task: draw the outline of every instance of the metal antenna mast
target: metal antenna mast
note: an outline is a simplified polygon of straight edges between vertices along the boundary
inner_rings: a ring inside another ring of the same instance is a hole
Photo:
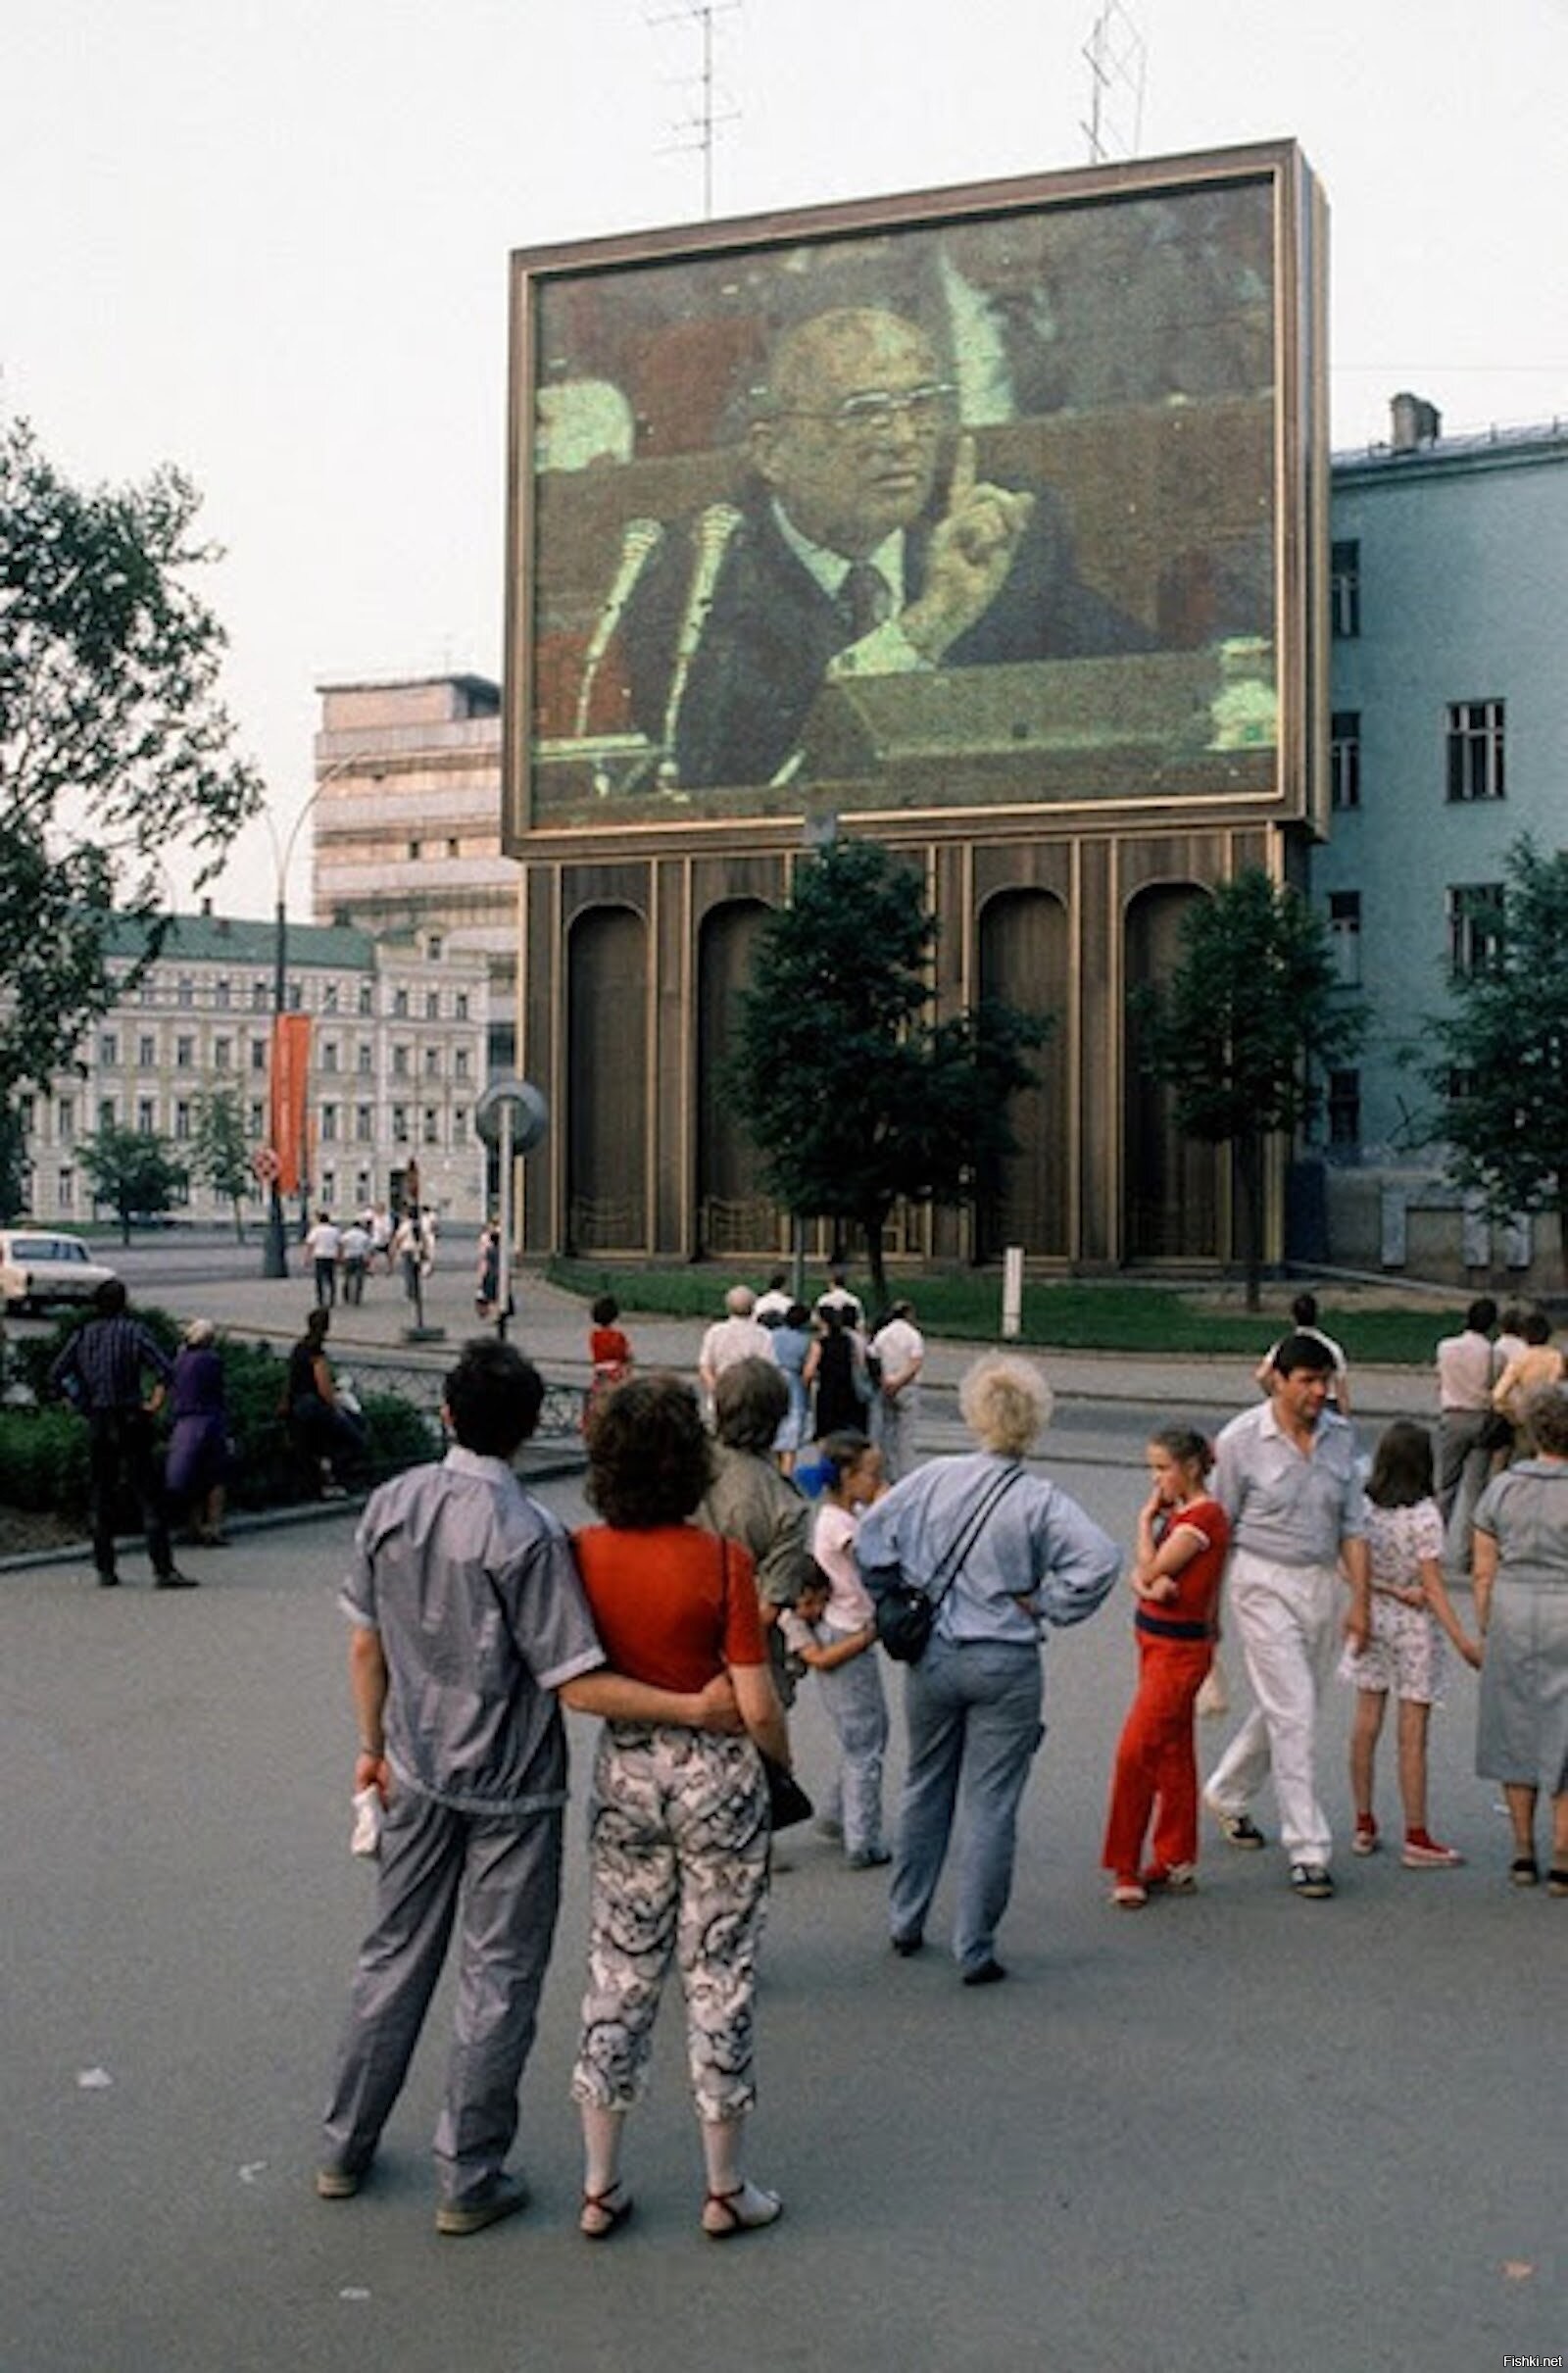
[[[692,111],[673,126],[679,136],[669,145],[676,151],[699,151],[703,161],[703,213],[710,220],[713,212],[713,171],[715,138],[718,127],[737,119],[740,110],[728,102],[716,78],[714,61],[714,22],[717,17],[736,12],[742,0],[675,0],[677,4],[645,19],[653,28],[677,24],[694,28],[699,35],[700,59],[697,74],[681,77],[686,87],[693,90]]]
[[[1082,54],[1090,70],[1090,118],[1084,124],[1090,163],[1102,163],[1116,155],[1127,157],[1136,155],[1140,146],[1148,45],[1138,23],[1122,0],[1103,0]]]

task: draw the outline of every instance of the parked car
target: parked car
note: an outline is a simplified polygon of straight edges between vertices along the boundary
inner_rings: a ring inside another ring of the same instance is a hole
[[[41,1310],[55,1304],[89,1304],[98,1287],[117,1273],[110,1267],[94,1260],[85,1240],[39,1227],[0,1230],[0,1308],[7,1311]]]

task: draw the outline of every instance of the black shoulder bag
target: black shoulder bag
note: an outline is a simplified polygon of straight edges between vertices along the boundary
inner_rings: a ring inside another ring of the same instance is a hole
[[[880,1644],[892,1659],[912,1665],[922,1659],[934,1628],[937,1609],[956,1579],[991,1513],[1023,1470],[1014,1464],[992,1481],[927,1588],[906,1582],[900,1565],[892,1564],[868,1569],[861,1576],[873,1599],[876,1629]]]

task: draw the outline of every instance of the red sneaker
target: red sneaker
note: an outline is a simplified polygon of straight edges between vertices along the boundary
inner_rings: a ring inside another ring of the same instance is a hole
[[[1457,1850],[1433,1840],[1427,1832],[1407,1834],[1401,1854],[1401,1864],[1407,1868],[1432,1868],[1460,1866],[1466,1858]]]

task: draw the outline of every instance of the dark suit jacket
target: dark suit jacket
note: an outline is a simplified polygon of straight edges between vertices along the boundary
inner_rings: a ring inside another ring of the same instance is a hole
[[[728,544],[683,696],[674,740],[678,782],[685,787],[766,784],[791,756],[831,661],[853,638],[844,614],[785,543],[766,501],[753,501]],[[966,667],[1136,652],[1154,647],[1147,631],[1078,577],[1059,499],[1048,489],[1037,489],[1035,511],[1006,579],[986,613],[949,648],[942,665]],[[693,569],[692,541],[674,533],[661,547],[628,606],[621,631],[635,721],[653,742],[662,744],[671,678]],[[923,585],[931,529],[918,521],[906,534],[905,599],[913,602]]]

